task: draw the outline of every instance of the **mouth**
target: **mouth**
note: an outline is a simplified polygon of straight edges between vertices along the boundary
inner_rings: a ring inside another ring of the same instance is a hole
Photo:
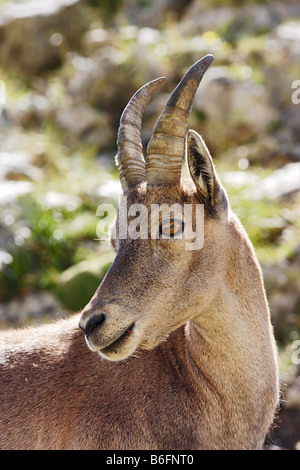
[[[123,347],[127,342],[133,334],[133,331],[135,324],[133,323],[128,327],[115,338],[115,337],[107,344],[99,350],[100,354],[102,354],[105,356],[110,356],[113,354],[117,354],[118,351],[123,348]]]

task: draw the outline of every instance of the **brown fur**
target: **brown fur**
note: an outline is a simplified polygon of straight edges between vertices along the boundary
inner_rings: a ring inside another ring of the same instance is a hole
[[[239,221],[228,207],[226,195],[211,166],[208,186],[204,189],[206,177],[198,184],[200,168],[193,173],[194,185],[183,183],[169,187],[147,187],[145,182],[129,192],[129,204],[139,201],[148,207],[154,203],[198,203],[206,198],[203,249],[195,251],[184,250],[184,240],[118,240],[114,243],[117,253],[114,263],[80,318],[82,328],[99,312],[105,315],[105,321],[87,340],[89,349],[79,328],[77,316],[48,326],[1,333],[0,340],[5,343],[0,356],[0,449],[260,449],[272,422],[278,398],[276,349],[260,270],[251,244]],[[123,342],[112,349],[103,350],[103,344],[113,335],[134,323],[134,327]]]

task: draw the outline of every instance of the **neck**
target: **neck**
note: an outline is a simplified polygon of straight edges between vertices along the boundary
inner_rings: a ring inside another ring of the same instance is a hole
[[[257,376],[258,371],[269,375],[268,366],[274,371],[275,350],[269,311],[267,303],[260,269],[252,247],[247,237],[235,230],[234,248],[229,250],[225,268],[218,283],[218,289],[208,307],[196,313],[186,327],[186,341],[187,349],[190,359],[189,363],[195,366],[202,378],[206,377],[209,382],[217,387],[229,387],[233,382],[244,390],[247,380],[250,388],[252,382]],[[247,374],[242,373],[247,369]]]
[[[228,378],[242,369],[252,370],[255,374],[255,369],[264,353],[265,347],[272,349],[272,335],[268,309],[259,271],[249,274],[252,282],[256,274],[256,280],[251,287],[246,288],[247,280],[240,277],[235,285],[226,281],[220,286],[218,294],[207,310],[195,316],[186,329],[187,344],[191,355],[197,360],[202,370],[206,366],[216,377],[221,376],[223,382],[227,374]],[[252,374],[248,374],[249,381]]]

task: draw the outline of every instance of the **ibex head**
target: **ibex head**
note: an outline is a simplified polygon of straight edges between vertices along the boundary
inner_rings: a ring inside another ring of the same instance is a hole
[[[126,358],[138,348],[151,349],[176,329],[188,321],[200,316],[209,306],[217,294],[226,260],[226,244],[228,225],[228,206],[226,194],[219,181],[209,152],[202,138],[192,130],[187,131],[189,117],[194,97],[203,75],[213,60],[212,55],[207,55],[191,67],[172,94],[156,124],[147,149],[147,157],[144,161],[141,139],[141,124],[143,111],[151,97],[165,82],[166,78],[160,78],[145,85],[136,92],[123,112],[118,133],[118,153],[116,158],[123,192],[127,199],[128,212],[124,215],[119,208],[116,224],[116,238],[111,240],[116,252],[116,258],[105,278],[93,297],[82,313],[79,326],[85,331],[88,347],[110,360],[118,360]],[[119,236],[119,228],[125,216],[127,224],[131,222],[134,214],[129,210],[135,203],[147,208],[147,236],[136,238]],[[160,210],[162,204],[180,208],[191,207],[192,221],[191,226],[196,232],[185,235],[186,226],[184,220],[174,216],[164,220]],[[204,245],[197,249],[187,249],[187,244],[198,231],[204,232]],[[191,180],[181,179],[181,167],[185,152]],[[196,206],[204,207],[201,226],[197,225],[197,215]],[[168,239],[163,239],[164,232],[170,235]],[[158,226],[153,227],[154,220],[158,221]]]

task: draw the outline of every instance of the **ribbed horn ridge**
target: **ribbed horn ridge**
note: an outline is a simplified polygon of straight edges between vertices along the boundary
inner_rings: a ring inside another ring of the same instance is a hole
[[[153,95],[166,81],[166,77],[162,77],[148,83],[139,89],[133,96],[124,110],[121,116],[117,139],[118,153],[116,157],[116,163],[119,169],[120,179],[122,187],[124,193],[128,192],[131,186],[146,180],[146,171],[142,148],[141,133],[142,116],[147,104]]]
[[[196,91],[205,72],[213,60],[213,56],[209,54],[204,57],[193,65],[188,71],[171,95],[165,107],[154,128],[153,135],[148,145],[147,152],[147,180],[149,184],[160,185],[172,184],[180,181],[182,161],[185,150],[185,138],[188,125],[188,121]]]

